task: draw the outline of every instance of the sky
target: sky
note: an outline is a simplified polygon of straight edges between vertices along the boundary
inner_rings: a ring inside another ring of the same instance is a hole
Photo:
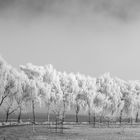
[[[113,76],[117,76],[126,80],[140,80],[140,66],[139,62],[140,58],[140,40],[139,36],[140,32],[140,0],[0,0],[0,53],[7,61],[9,63],[15,67],[19,68],[19,65],[23,65],[30,62],[36,65],[41,65],[52,64],[57,70],[77,73],[78,72],[95,77],[96,77],[106,72],[110,72]]]

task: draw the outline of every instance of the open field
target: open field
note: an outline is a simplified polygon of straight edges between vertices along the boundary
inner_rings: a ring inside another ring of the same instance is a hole
[[[105,127],[97,128],[93,128],[92,125],[66,125],[65,124],[63,133],[61,133],[61,129],[57,129],[57,133],[53,126],[49,129],[48,130],[48,126],[44,125],[35,125],[33,128],[33,125],[26,125],[24,126],[20,126],[2,127],[0,129],[0,140],[139,140],[140,138],[140,128],[131,126],[132,127],[111,127],[109,128]]]

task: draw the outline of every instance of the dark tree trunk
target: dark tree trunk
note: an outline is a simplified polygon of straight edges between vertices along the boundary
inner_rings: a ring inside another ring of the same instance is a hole
[[[50,124],[50,115],[49,111],[47,116],[48,120],[48,124]]]
[[[63,133],[63,125],[64,121],[62,117],[61,126],[61,133]]]
[[[35,124],[35,103],[33,99],[32,102],[32,111],[33,115],[32,113],[33,117],[33,124]]]
[[[76,109],[76,117],[75,115],[76,119],[76,123],[80,122],[79,121],[78,115],[80,108],[77,104]]]
[[[137,112],[135,121],[137,124],[138,121],[139,113]]]
[[[89,108],[88,115],[88,121],[90,125],[91,122],[91,113]]]
[[[9,111],[8,113],[7,111],[6,116],[5,122],[8,122],[9,116]]]
[[[108,128],[110,123],[110,118],[109,117],[107,121],[108,123]]]
[[[133,120],[131,116],[130,120],[131,126],[133,124]]]
[[[20,107],[19,106],[19,110],[18,119],[18,123],[20,123],[21,119],[22,108]]]
[[[122,110],[121,110],[119,119],[120,123],[121,126],[122,120]]]
[[[57,133],[57,122],[58,124],[57,120],[58,122],[57,114],[55,120],[56,123],[55,124],[56,126],[55,129]]]
[[[93,117],[93,126],[95,129],[96,123],[96,117],[94,112]]]
[[[63,129],[64,117],[64,113],[63,111],[61,122],[61,133],[63,133]]]
[[[66,105],[65,99],[63,99],[63,110],[62,114],[61,127],[61,133],[63,133],[63,126],[65,119],[65,117]]]
[[[76,111],[76,123],[80,122],[79,121],[78,116],[78,111]]]
[[[48,107],[47,119],[49,127],[50,125],[50,111]]]
[[[63,107],[64,105],[64,108],[62,116],[62,122],[66,121],[65,120],[65,116],[66,106],[65,101]]]

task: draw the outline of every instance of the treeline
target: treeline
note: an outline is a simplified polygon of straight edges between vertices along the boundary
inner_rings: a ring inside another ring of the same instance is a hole
[[[92,118],[93,124],[98,116],[102,122],[103,118],[107,118],[111,120],[115,118],[119,119],[120,124],[122,122],[122,118],[128,118],[132,121],[133,120],[138,121],[140,106],[140,81],[125,81],[120,79],[116,77],[112,77],[108,72],[96,78],[88,76],[78,73],[76,74],[72,73],[60,72],[54,69],[52,65],[41,66],[37,66],[32,64],[28,64],[24,66],[20,66],[20,70],[15,69],[10,65],[2,58],[0,58],[0,108],[4,111],[6,116],[4,121],[8,122],[9,116],[16,112],[18,116],[17,122],[21,122],[21,116],[23,111],[28,111],[29,106],[31,106],[33,115],[32,122],[35,123],[35,112],[37,106],[45,108],[43,112],[47,112],[47,121],[50,122],[50,114],[54,114],[56,118],[56,121],[61,121],[62,125],[65,120],[65,116],[67,112],[71,111],[75,111],[75,121],[78,122],[79,120],[78,115],[80,111],[88,115],[88,120],[90,124]]]

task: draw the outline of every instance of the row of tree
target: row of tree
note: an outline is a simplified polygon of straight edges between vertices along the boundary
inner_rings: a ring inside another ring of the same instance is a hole
[[[35,110],[36,106],[45,107],[45,111],[48,115],[48,123],[49,119],[50,113],[54,113],[57,121],[57,117],[63,123],[65,120],[65,114],[69,111],[73,110],[75,113],[76,122],[78,122],[78,115],[80,111],[87,113],[89,124],[91,120],[91,116],[93,117],[94,123],[97,116],[100,116],[100,118],[108,117],[110,119],[119,118],[121,124],[122,117],[133,118],[137,123],[139,114],[140,106],[140,81],[125,81],[120,79],[116,77],[112,77],[108,72],[104,74],[99,77],[95,78],[88,76],[83,75],[79,73],[76,74],[72,73],[60,72],[55,70],[52,65],[40,66],[36,66],[32,64],[28,64],[24,66],[20,66],[20,70],[15,69],[10,65],[2,58],[0,58],[0,108],[4,110],[6,114],[6,121],[8,121],[9,116],[15,112],[18,112],[18,122],[20,122],[21,118],[22,111],[26,109],[29,105],[32,107],[33,119],[33,123],[35,123]]]

